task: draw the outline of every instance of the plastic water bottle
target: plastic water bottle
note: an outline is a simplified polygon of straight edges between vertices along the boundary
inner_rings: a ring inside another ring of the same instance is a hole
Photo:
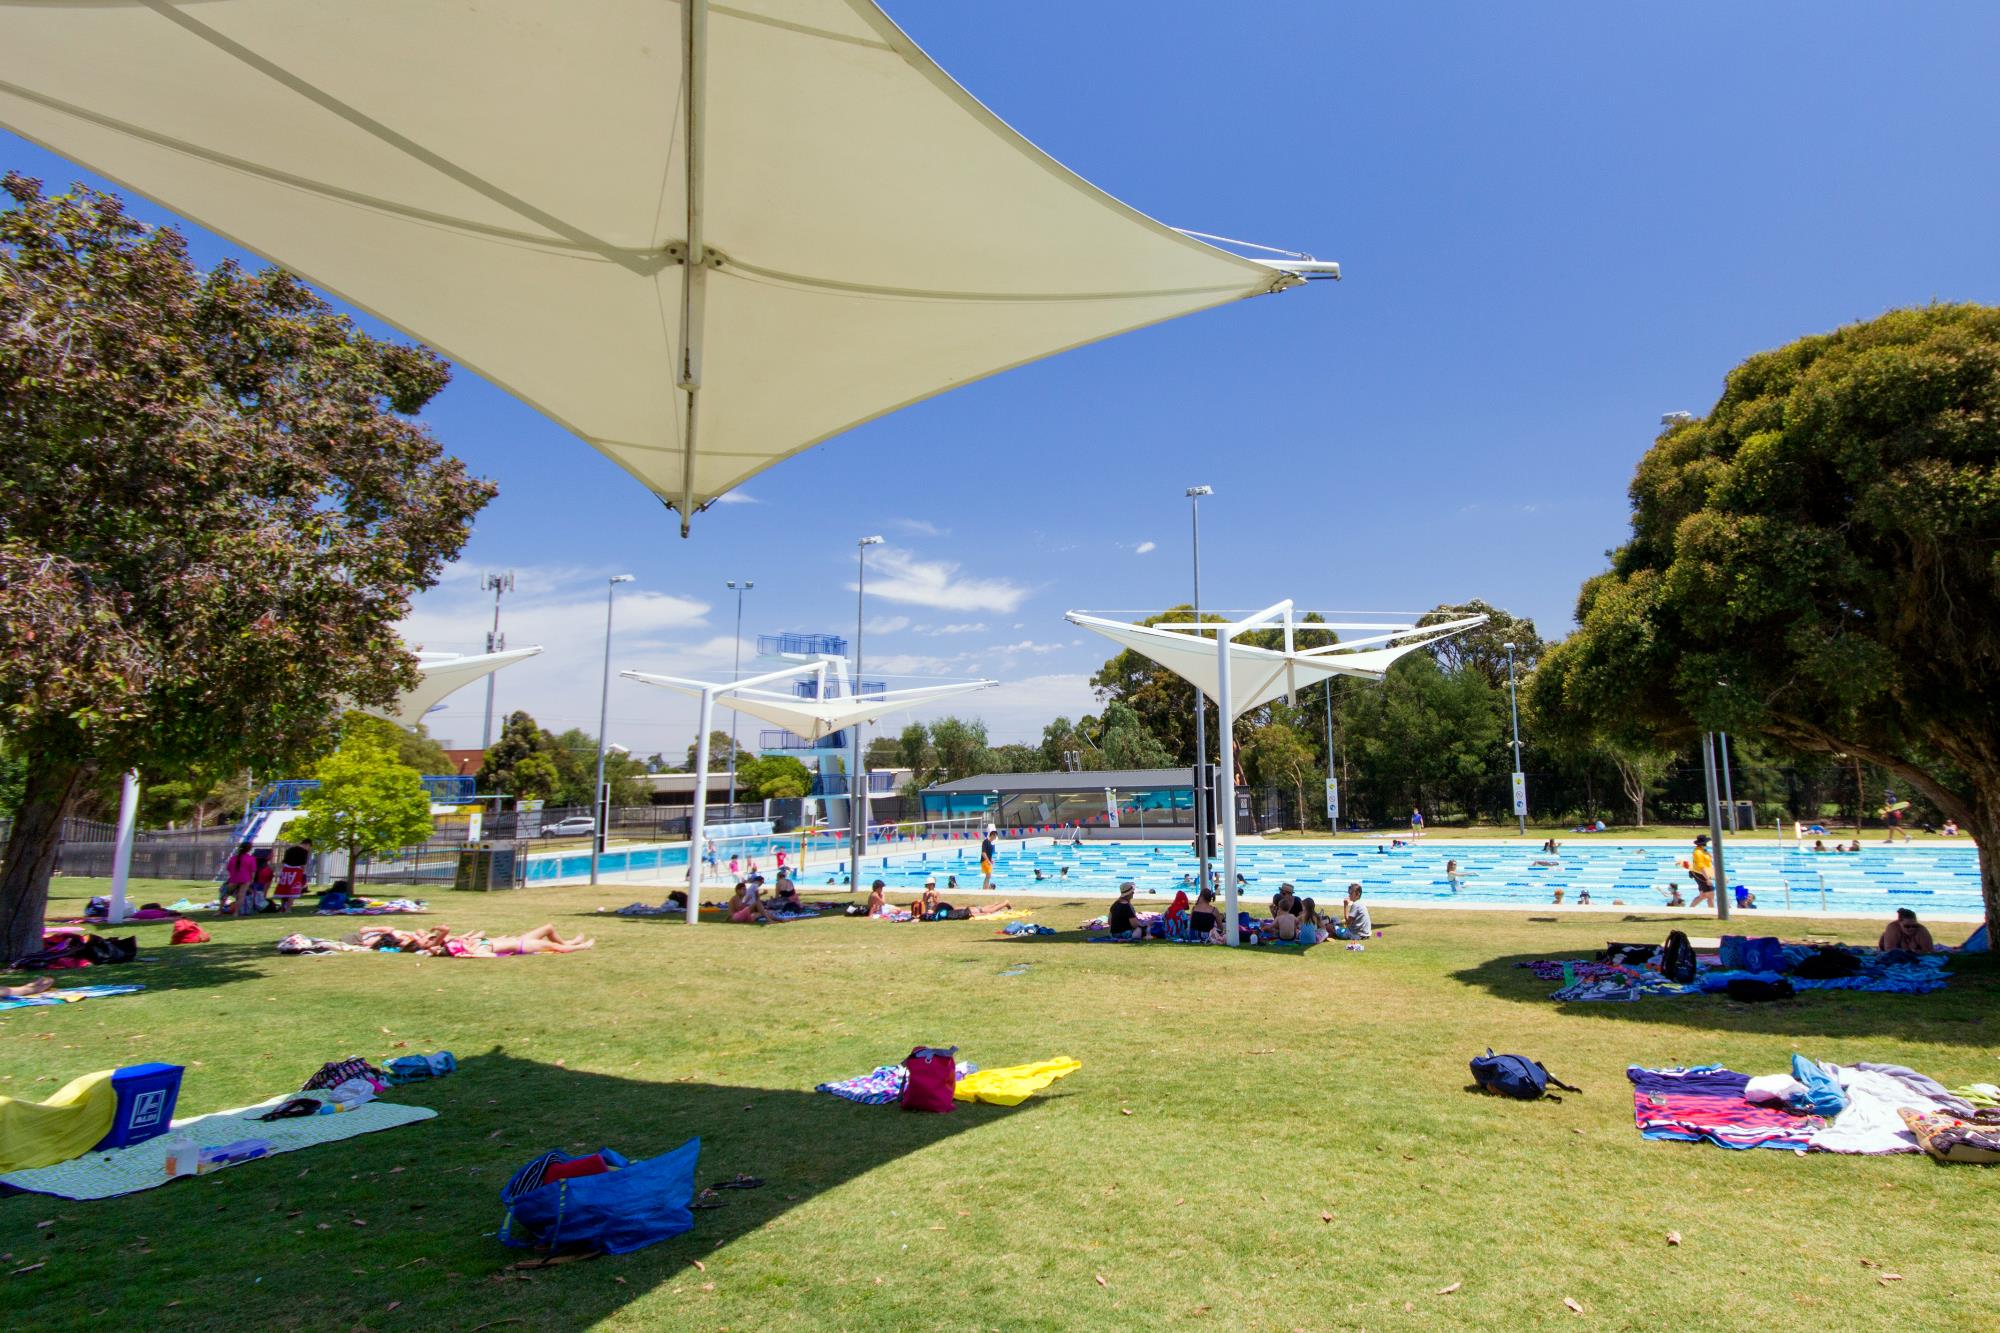
[[[201,1149],[184,1132],[176,1131],[166,1141],[165,1174],[170,1177],[184,1176],[198,1174]]]

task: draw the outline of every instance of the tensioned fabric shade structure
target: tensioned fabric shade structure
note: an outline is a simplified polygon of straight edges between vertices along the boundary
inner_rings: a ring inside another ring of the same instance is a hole
[[[422,678],[417,686],[400,694],[396,704],[390,709],[372,710],[407,727],[415,727],[430,710],[448,696],[504,667],[543,652],[539,645],[485,654],[420,659],[418,665]]]
[[[1071,611],[1066,619],[1142,654],[1193,684],[1215,703],[1225,723],[1217,728],[1219,805],[1222,812],[1223,889],[1227,942],[1233,946],[1239,942],[1236,880],[1236,827],[1233,720],[1255,707],[1337,675],[1379,680],[1395,660],[1421,647],[1488,621],[1483,613],[1432,625],[1295,622],[1292,602],[1287,599],[1237,621],[1181,622],[1144,626]],[[1381,631],[1347,643],[1297,649],[1296,638],[1299,629]],[[1270,649],[1237,642],[1240,635],[1273,628],[1281,634],[1282,648]]]
[[[1286,652],[1232,641],[1229,645],[1232,716],[1238,717],[1262,705],[1338,675],[1378,681],[1395,661],[1431,643],[1484,622],[1487,617],[1478,615],[1422,627],[1373,624],[1293,622],[1290,630],[1364,629],[1392,631],[1343,644]],[[1217,640],[1200,633],[1193,624],[1178,627],[1144,626],[1071,611],[1065,619],[1146,656],[1196,686],[1211,700],[1219,698]],[[1391,646],[1367,649],[1366,644],[1393,641]],[[1199,628],[1213,631],[1226,626],[1210,622]]]
[[[1125,331],[1339,272],[1328,261],[1243,258],[1141,215],[1068,171],[978,104],[868,0],[338,0],[46,0],[0,4],[0,123],[309,278],[531,403],[618,463],[687,519],[743,480],[850,427],[983,376]]]
[[[823,657],[810,664],[803,663],[725,684],[626,670],[621,676],[697,697],[700,703],[696,734],[695,785],[689,843],[686,921],[692,926],[698,919],[712,712],[716,702],[775,724],[806,740],[817,740],[857,724],[874,721],[887,714],[948,697],[992,687],[999,683],[991,680],[940,683],[897,690],[828,698],[827,677],[830,670],[845,675],[842,661]],[[817,676],[814,699],[759,688],[789,677],[797,677],[803,670]],[[860,838],[864,831],[858,819],[849,845],[849,889],[859,887]],[[854,812],[866,798],[866,774],[860,771],[857,742],[855,771],[849,775],[849,801]]]

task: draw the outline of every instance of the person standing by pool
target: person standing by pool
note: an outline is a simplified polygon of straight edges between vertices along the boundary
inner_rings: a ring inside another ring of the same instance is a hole
[[[1697,890],[1691,906],[1697,908],[1714,905],[1713,860],[1708,848],[1709,836],[1704,834],[1694,838],[1693,849],[1688,868]]]
[[[1424,835],[1424,820],[1420,808],[1413,808],[1410,820],[1410,825],[1413,837],[1420,837]]]
[[[994,828],[989,825],[983,835],[980,847],[980,868],[982,876],[982,890],[990,890],[994,888],[993,879],[996,844],[994,838]]]

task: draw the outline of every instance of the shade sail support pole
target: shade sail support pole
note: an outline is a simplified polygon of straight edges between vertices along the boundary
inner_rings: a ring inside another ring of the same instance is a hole
[[[695,507],[698,412],[707,260],[703,230],[703,206],[707,0],[682,0],[682,33],[684,84],[683,120],[685,151],[686,239],[682,265],[682,293],[680,327],[680,356],[675,380],[685,399],[680,510],[682,536],[686,537]]]
[[[710,738],[716,689],[710,688],[702,690],[699,703],[693,797],[688,856],[688,884],[686,918],[688,925],[697,924],[700,905],[710,749]]]
[[[1236,880],[1236,842],[1233,719],[1230,671],[1231,645],[1238,626],[1226,625],[1218,629],[1217,711],[1218,715],[1219,811],[1215,813],[1222,823],[1222,874],[1225,888],[1226,940],[1231,947],[1241,943]]]
[[[134,768],[123,775],[112,872],[110,900],[107,916],[108,924],[120,924],[126,920],[128,908],[128,889],[131,857],[133,849],[140,790],[138,773]]]

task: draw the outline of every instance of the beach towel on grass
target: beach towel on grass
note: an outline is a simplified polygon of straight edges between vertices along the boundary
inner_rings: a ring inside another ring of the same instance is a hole
[[[1827,1126],[1821,1117],[1798,1115],[1778,1107],[1749,1102],[1743,1095],[1749,1076],[1716,1065],[1688,1068],[1650,1069],[1632,1065],[1626,1072],[1634,1087],[1634,1120],[1644,1138],[1669,1141],[1706,1142],[1730,1149],[1771,1148],[1804,1151],[1810,1146],[1813,1135]]]
[[[1082,1067],[1078,1061],[1065,1056],[1029,1064],[984,1070],[960,1076],[954,1092],[956,1101],[981,1102],[1009,1106],[1017,1105],[1029,1096]]]
[[[254,1118],[298,1096],[289,1092],[250,1107],[175,1120],[172,1126],[200,1146],[220,1146],[251,1138],[269,1139],[274,1155],[434,1118],[438,1112],[428,1108],[375,1101],[345,1112],[265,1122]],[[79,1200],[94,1200],[141,1192],[169,1182],[164,1163],[171,1133],[122,1149],[92,1153],[54,1165],[0,1175],[0,1187]]]
[[[816,1085],[815,1090],[860,1104],[879,1105],[899,1101],[907,1081],[907,1071],[902,1065],[877,1067],[868,1074],[844,1080]],[[956,1063],[955,1074],[958,1079],[967,1078],[978,1071],[978,1065],[961,1061]]]
[[[19,1008],[61,1005],[85,999],[107,997],[136,992],[144,989],[143,985],[94,985],[51,990],[33,996],[0,998],[0,1010]]]

